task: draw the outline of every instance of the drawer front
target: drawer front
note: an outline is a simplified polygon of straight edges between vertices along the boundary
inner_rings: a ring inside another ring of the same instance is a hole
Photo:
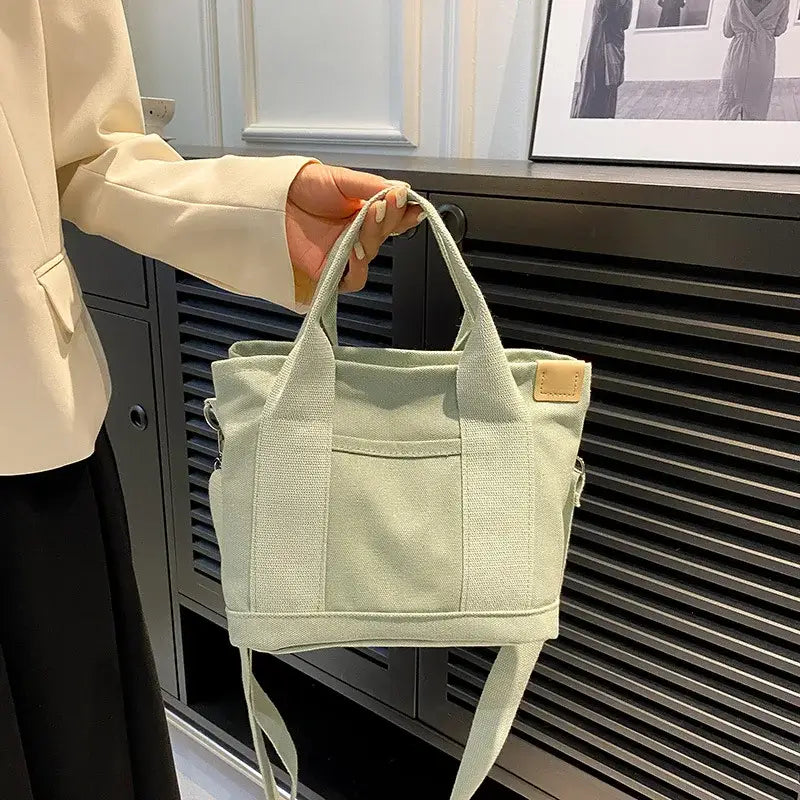
[[[103,238],[85,234],[69,222],[64,222],[63,226],[66,249],[77,273],[84,294],[120,301],[143,307],[148,307],[148,300],[144,261],[143,257]]]

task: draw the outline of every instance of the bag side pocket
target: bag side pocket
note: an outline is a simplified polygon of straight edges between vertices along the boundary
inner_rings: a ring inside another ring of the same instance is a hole
[[[571,536],[571,531],[575,508],[579,507],[581,502],[581,498],[586,479],[585,466],[583,460],[579,458],[577,463],[572,472],[570,489],[563,513],[564,519],[564,549],[562,567],[562,573],[565,568],[566,564]]]

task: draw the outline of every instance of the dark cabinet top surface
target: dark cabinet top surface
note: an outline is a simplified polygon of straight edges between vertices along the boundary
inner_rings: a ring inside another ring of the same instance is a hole
[[[431,158],[343,153],[326,153],[321,155],[326,161],[356,169],[373,170],[390,177],[405,179],[420,190],[546,199],[697,210],[713,212],[800,219],[800,173],[595,164],[540,162],[513,160]],[[178,145],[177,149],[186,158],[206,158],[227,155],[267,156],[286,154],[265,148],[229,148],[187,145]]]

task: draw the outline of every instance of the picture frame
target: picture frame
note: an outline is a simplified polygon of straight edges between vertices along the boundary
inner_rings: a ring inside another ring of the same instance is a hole
[[[710,24],[712,6],[715,0],[700,0],[699,4],[695,6],[695,16],[685,14],[687,6],[687,0],[674,0],[670,3],[666,3],[662,0],[639,0],[632,17],[631,30],[634,34],[661,33],[677,32],[696,29],[708,29]],[[671,14],[672,19],[664,19]]]
[[[800,0],[763,0],[770,16],[759,21],[767,29],[774,24],[774,70],[770,63],[769,42],[755,79],[742,65],[755,63],[751,53],[741,53],[744,36],[737,32],[749,0],[550,0],[547,10],[529,155],[533,161],[635,164],[797,171],[800,165]],[[603,22],[611,20],[596,37],[598,14]],[[594,39],[600,40],[612,48],[600,51]],[[608,10],[624,12],[614,19]],[[746,24],[760,23],[755,14]]]

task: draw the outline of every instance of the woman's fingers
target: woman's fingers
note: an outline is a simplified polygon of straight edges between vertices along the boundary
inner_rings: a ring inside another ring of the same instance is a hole
[[[369,260],[364,252],[365,257],[360,258],[358,254],[359,249],[357,246],[351,254],[345,274],[340,284],[340,292],[357,292],[363,289],[367,282]]]
[[[394,234],[401,234],[418,225],[426,218],[426,214],[421,209],[419,205],[409,205],[405,213],[396,227],[392,232]]]
[[[341,167],[330,167],[330,174],[336,186],[343,196],[347,198],[367,200],[383,189],[387,188],[387,184],[395,183],[377,175],[353,170]]]
[[[421,222],[424,217],[419,207],[408,202],[407,188],[402,186],[390,191],[384,199],[373,204],[361,229],[359,240],[354,247],[350,257],[348,269],[341,283],[341,291],[348,292],[360,291],[366,283],[369,263],[378,253],[381,245],[391,235],[405,232]]]

